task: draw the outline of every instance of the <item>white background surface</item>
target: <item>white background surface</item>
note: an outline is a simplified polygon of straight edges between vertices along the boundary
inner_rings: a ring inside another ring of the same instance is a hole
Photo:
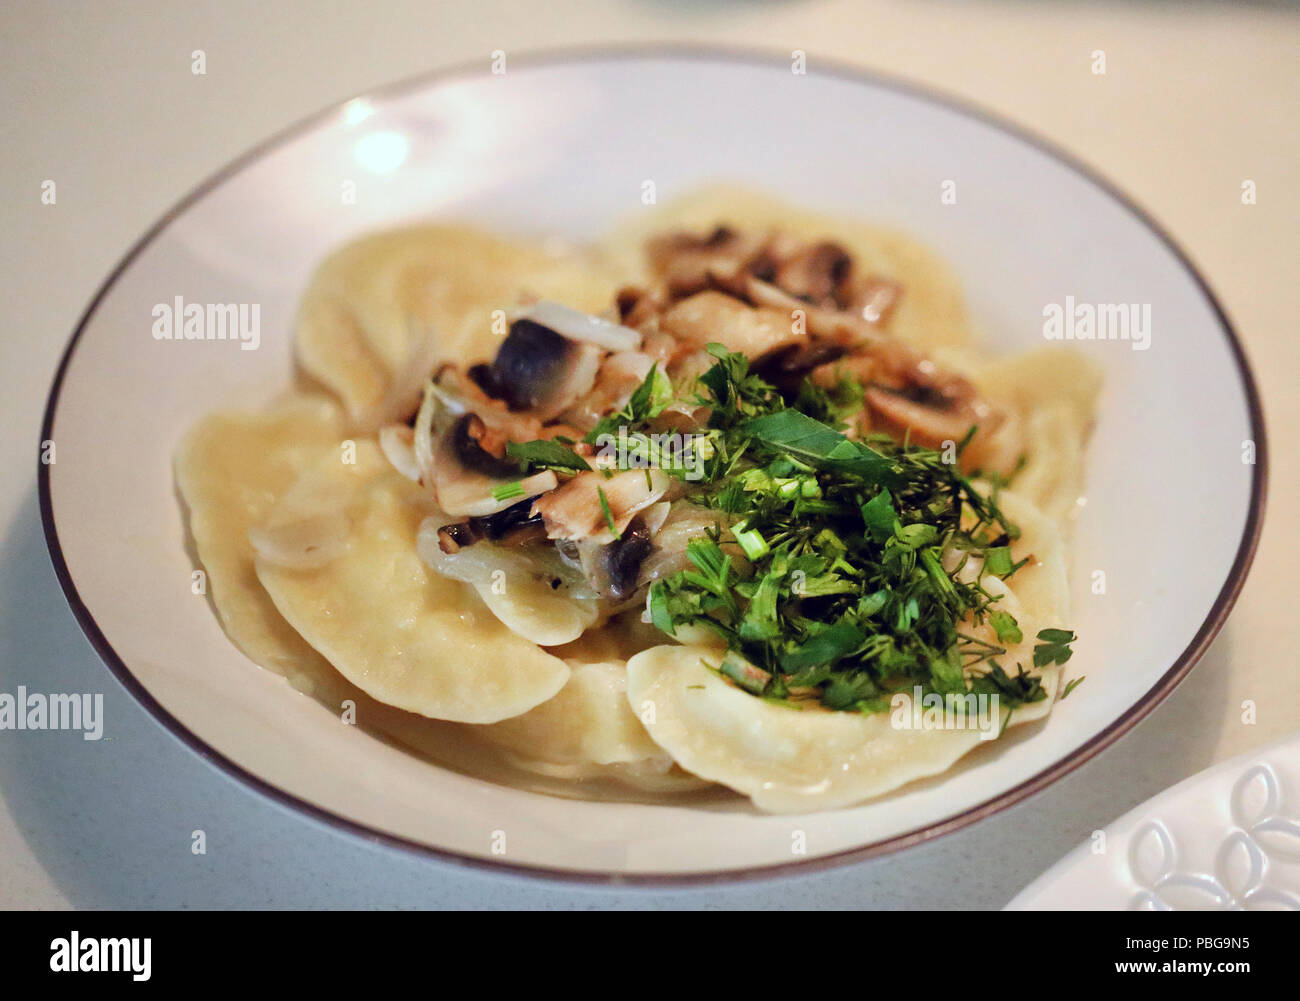
[[[3,416],[0,493],[0,690],[104,691],[108,736],[96,744],[71,733],[0,733],[0,905],[37,907],[230,906],[999,906],[1088,834],[1162,788],[1206,766],[1290,732],[1299,718],[1292,583],[1299,538],[1283,517],[1300,498],[1288,430],[1297,423],[1296,251],[1300,20],[1292,7],[1214,4],[847,3],[425,3],[206,5],[175,13],[134,5],[54,3],[7,7],[0,16],[4,232],[3,291],[9,322],[0,339]],[[36,444],[44,395],[67,336],[95,288],[132,241],[177,198],[239,153],[300,116],[378,84],[445,65],[557,45],[655,40],[704,41],[808,52],[902,75],[983,104],[1058,142],[1107,174],[1157,216],[1200,264],[1241,334],[1262,384],[1273,447],[1270,516],[1255,571],[1225,632],[1174,696],[1128,736],[1046,793],[957,835],[885,860],[781,882],[672,892],[567,888],[456,870],[355,841],[284,812],[206,766],[159,727],[114,683],[81,636],[48,568],[35,497]],[[189,834],[205,829],[209,854],[191,856]],[[40,205],[44,179],[58,182],[58,204]],[[206,51],[207,75],[190,74],[190,52]],[[1241,205],[1241,182],[1257,183],[1259,204]],[[1243,699],[1257,702],[1257,724],[1240,723]],[[1106,51],[1107,74],[1090,72],[1095,49]]]

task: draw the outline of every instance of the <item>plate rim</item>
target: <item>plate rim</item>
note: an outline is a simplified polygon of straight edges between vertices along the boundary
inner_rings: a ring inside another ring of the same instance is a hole
[[[816,873],[897,852],[954,832],[1025,801],[1090,760],[1138,724],[1178,686],[1220,632],[1241,591],[1258,548],[1266,505],[1269,455],[1261,396],[1240,338],[1202,272],[1157,219],[1097,169],[1032,130],[965,98],[892,74],[814,55],[808,72],[894,91],[951,110],[1014,138],[1057,161],[1106,194],[1153,234],[1171,253],[1199,289],[1225,336],[1244,390],[1256,452],[1249,509],[1232,566],[1202,625],[1166,672],[1123,714],[1065,757],[1022,782],[951,817],[883,839],[827,855],[745,869],[725,869],[683,873],[588,871],[501,861],[437,847],[352,820],[284,790],[237,763],[199,737],[158,702],[116,652],[81,597],[64,558],[53,513],[49,466],[38,459],[38,493],[43,533],[55,575],[83,634],[114,677],[156,722],[206,763],[287,811],[365,841],[457,867],[551,882],[643,887],[715,886]],[[40,442],[51,440],[62,384],[80,339],[101,303],[132,263],[177,217],[234,174],[337,114],[354,99],[387,99],[482,73],[484,60],[476,59],[418,73],[339,100],[286,126],[222,165],[177,200],[135,241],[107,274],[77,321],[56,369],[42,418]],[[511,54],[513,63],[533,68],[584,62],[672,59],[768,67],[788,64],[788,53],[769,48],[665,43],[549,47]]]

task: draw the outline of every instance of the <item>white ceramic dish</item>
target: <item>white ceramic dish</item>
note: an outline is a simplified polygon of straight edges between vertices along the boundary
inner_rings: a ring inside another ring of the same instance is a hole
[[[83,628],[115,674],[160,721],[210,761],[275,799],[333,824],[449,859],[587,879],[721,879],[866,857],[945,833],[1024,798],[1075,767],[1140,719],[1181,679],[1221,625],[1248,569],[1263,507],[1265,451],[1258,399],[1239,347],[1215,301],[1186,260],[1138,209],[1058,153],[978,114],[897,84],[812,64],[804,76],[777,58],[697,52],[620,52],[510,60],[503,76],[484,64],[397,86],[317,116],[240,159],[177,206],[133,248],[96,296],[74,335],[50,395],[43,438],[56,442],[56,463],[41,467],[41,501],[53,562]],[[1150,304],[1154,327],[1149,351],[1121,341],[1085,343],[1108,378],[1089,458],[1089,489],[1075,535],[1072,625],[1082,637],[1066,676],[1089,680],[1047,719],[973,754],[949,774],[864,807],[806,817],[762,817],[740,798],[673,806],[567,801],[500,787],[431,766],[348,726],[239,654],[189,584],[192,570],[169,466],[178,435],[205,411],[268,400],[289,379],[292,310],[313,264],[333,246],[364,230],[421,216],[456,216],[507,231],[588,237],[639,206],[645,180],[654,181],[659,199],[720,178],[748,183],[810,207],[898,225],[932,245],[954,265],[991,350],[1010,350],[1042,342],[1044,306],[1065,301]],[[261,347],[248,351],[229,341],[168,342],[151,337],[152,308],[175,300],[261,304]],[[941,199],[946,181],[955,182],[956,204]],[[1092,593],[1097,570],[1105,574],[1106,594]],[[353,183],[355,204],[340,196]]]
[[[1300,732],[1262,749],[1215,765],[1153,797],[1094,835],[1019,894],[1007,907],[1013,910],[1300,910]]]

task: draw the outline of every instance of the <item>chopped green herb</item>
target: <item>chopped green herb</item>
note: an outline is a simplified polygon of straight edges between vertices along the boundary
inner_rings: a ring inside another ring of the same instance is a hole
[[[797,707],[810,699],[832,709],[869,713],[888,711],[891,694],[920,686],[924,692],[996,694],[1008,709],[1047,697],[1038,676],[1016,664],[1011,674],[996,660],[1024,638],[1014,616],[996,607],[1003,591],[985,589],[980,576],[961,572],[970,560],[980,560],[988,574],[1005,578],[1025,564],[1013,562],[1011,545],[1021,533],[999,508],[997,489],[982,491],[940,452],[876,435],[854,441],[839,430],[843,419],[861,407],[861,387],[845,380],[835,392],[805,385],[794,406],[754,373],[745,357],[715,344],[707,347],[714,361],[682,398],[709,409],[700,477],[685,483],[685,499],[717,512],[719,527],[687,544],[688,568],[653,582],[648,599],[649,620],[662,632],[673,636],[684,626],[710,629],[728,648],[716,671],[735,685],[775,703]],[[654,431],[653,421],[670,399],[670,388],[654,369],[610,427]],[[1034,668],[1068,659],[1073,633],[1044,629],[1034,655]],[[967,623],[990,625],[1000,646],[967,633]],[[602,491],[602,509],[613,526]]]
[[[1041,642],[1035,646],[1033,656],[1034,667],[1041,667],[1051,664],[1064,665],[1071,657],[1073,652],[1069,645],[1077,638],[1072,631],[1057,629],[1044,629],[1037,634],[1037,639]]]
[[[759,560],[770,552],[770,548],[763,536],[756,530],[747,528],[746,522],[742,521],[733,526],[731,530],[748,558],[752,561]]]
[[[614,518],[606,495],[602,487],[598,486],[597,489],[599,502],[607,527],[617,540],[621,535],[618,529]]]
[[[727,651],[717,670],[724,675],[734,681],[742,688],[754,694],[761,694],[771,679],[771,674],[748,662],[735,651]]]
[[[548,469],[567,471],[588,471],[591,467],[582,457],[577,455],[569,445],[557,439],[548,439],[520,443],[509,442],[506,447],[506,451],[509,456],[527,464],[531,470]]]
[[[987,549],[984,566],[987,571],[997,577],[1005,577],[1011,573],[1013,565],[1010,548],[1006,546],[1000,546]]]
[[[990,614],[990,622],[996,633],[999,642],[1013,645],[1020,643],[1023,639],[1023,635],[1015,618],[1005,611],[995,611]]]
[[[494,500],[500,502],[512,499],[520,498],[525,496],[525,492],[520,481],[514,481],[494,487],[491,493]]]

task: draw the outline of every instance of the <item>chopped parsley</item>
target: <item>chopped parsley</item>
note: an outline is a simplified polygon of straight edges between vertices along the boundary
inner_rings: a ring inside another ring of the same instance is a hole
[[[541,439],[522,443],[508,442],[505,450],[509,456],[527,464],[531,471],[549,469],[570,472],[588,471],[592,468],[583,458],[575,453],[567,439],[558,438],[554,439]]]
[[[620,533],[618,529],[603,487],[598,486],[597,491],[599,502],[604,519],[609,530],[616,539],[620,538]]]
[[[1077,638],[1073,632],[1060,629],[1044,629],[1037,634],[1038,643],[1034,649],[1033,659],[1035,667],[1043,667],[1051,664],[1064,665],[1071,657],[1073,652],[1069,645]]]
[[[653,583],[647,604],[653,625],[671,636],[684,626],[708,628],[727,642],[727,653],[714,669],[753,695],[783,701],[815,700],[832,709],[878,712],[889,709],[889,695],[920,685],[925,692],[995,694],[1011,708],[1047,697],[1037,677],[1018,665],[1012,674],[998,660],[1024,638],[1014,616],[995,607],[1002,591],[983,587],[986,576],[1009,577],[1024,564],[1012,562],[1010,544],[1020,533],[997,506],[997,487],[986,496],[941,453],[877,435],[854,441],[842,432],[842,422],[861,406],[861,389],[842,383],[833,393],[808,384],[790,406],[773,387],[752,373],[744,356],[710,344],[715,363],[697,379],[693,403],[709,407],[708,454],[702,479],[686,484],[688,499],[718,511],[730,528],[691,541],[687,550],[691,568]],[[616,421],[620,426],[648,422],[666,405],[655,369]],[[1033,667],[1066,663],[1074,633],[1047,628],[1038,634]],[[991,643],[963,632],[966,622],[989,623],[997,642]]]

